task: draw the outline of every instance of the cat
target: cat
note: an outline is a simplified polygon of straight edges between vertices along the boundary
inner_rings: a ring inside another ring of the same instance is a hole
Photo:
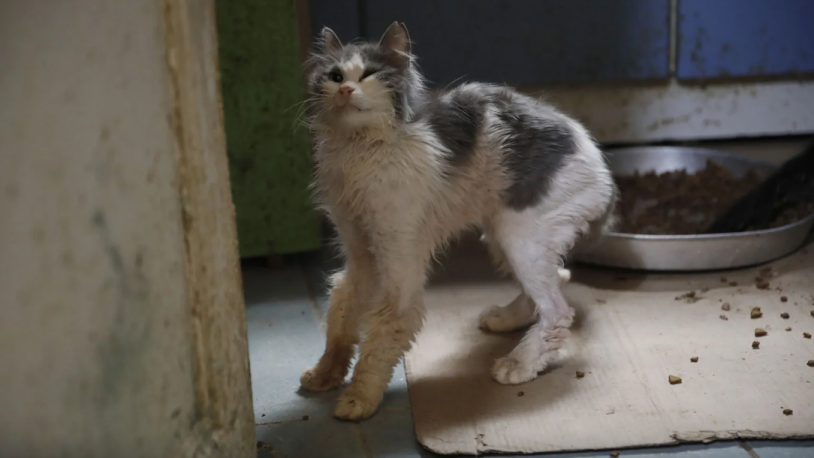
[[[326,349],[316,365],[302,374],[300,384],[306,390],[325,391],[343,384],[358,344],[360,353],[349,385],[339,398],[333,414],[340,419],[362,420],[375,414],[397,363],[409,348],[424,322],[423,290],[433,258],[452,239],[467,229],[479,228],[498,266],[518,280],[523,290],[508,306],[488,308],[480,317],[480,328],[494,333],[529,328],[522,340],[510,353],[495,362],[490,375],[500,384],[521,384],[537,377],[569,334],[574,314],[561,292],[560,282],[569,280],[570,272],[562,269],[563,259],[581,236],[596,238],[611,223],[617,192],[604,157],[584,127],[551,106],[506,87],[470,82],[434,95],[427,91],[416,63],[406,25],[394,21],[378,42],[343,43],[330,28],[324,28],[306,68],[311,133],[314,143],[315,197],[336,229],[345,260],[344,269],[331,277]]]

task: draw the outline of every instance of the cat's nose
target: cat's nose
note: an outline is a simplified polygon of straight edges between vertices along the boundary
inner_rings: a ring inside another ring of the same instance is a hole
[[[339,94],[344,97],[348,97],[354,92],[354,88],[351,87],[346,85],[347,86],[341,86],[339,89]]]

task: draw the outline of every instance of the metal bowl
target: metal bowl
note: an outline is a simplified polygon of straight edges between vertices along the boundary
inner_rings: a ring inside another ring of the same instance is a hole
[[[702,271],[730,269],[757,265],[783,257],[799,249],[804,243],[814,224],[814,214],[792,224],[767,230],[705,235],[645,235],[610,232],[591,248],[574,254],[574,261],[595,265],[628,269],[656,271]],[[637,171],[642,173],[653,171],[659,173],[683,169],[693,173],[704,168],[708,159],[730,170],[736,176],[741,177],[751,169],[756,169],[767,175],[776,170],[777,166],[767,162],[744,157],[740,155],[702,148],[663,146],[648,146],[613,149],[606,152],[610,167],[614,175],[630,175]]]

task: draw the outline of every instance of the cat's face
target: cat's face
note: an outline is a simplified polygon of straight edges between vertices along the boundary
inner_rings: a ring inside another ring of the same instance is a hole
[[[337,128],[354,129],[386,125],[404,116],[406,101],[412,82],[409,36],[404,25],[394,23],[387,30],[379,43],[349,44],[343,45],[332,31],[326,27],[322,32],[322,45],[312,58],[308,78],[309,97],[312,114],[318,121]]]

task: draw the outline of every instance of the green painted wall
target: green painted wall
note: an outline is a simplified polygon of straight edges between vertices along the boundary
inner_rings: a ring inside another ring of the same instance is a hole
[[[297,22],[293,0],[216,0],[219,39],[220,69],[226,132],[233,196],[236,208],[240,252],[243,257],[293,253],[317,249],[320,243],[319,222],[308,187],[311,177],[311,150],[309,134],[299,118],[302,112],[299,103],[304,99]]]

